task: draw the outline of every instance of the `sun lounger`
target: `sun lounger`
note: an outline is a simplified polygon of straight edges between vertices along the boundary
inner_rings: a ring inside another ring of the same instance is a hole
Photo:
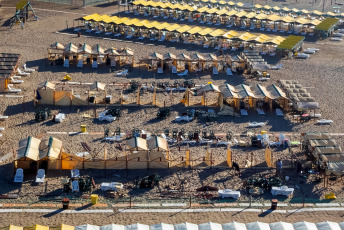
[[[229,189],[226,189],[222,190],[218,190],[219,197],[220,195],[223,198],[231,198],[236,199],[240,198],[241,194],[240,195],[240,191],[233,191]]]
[[[69,68],[69,60],[67,59],[65,59],[63,66],[63,67],[68,68]]]
[[[13,93],[21,92],[21,89],[10,88],[12,87],[8,85],[7,90],[8,88],[8,92],[15,92]]]
[[[217,68],[215,67],[213,67],[213,75],[218,75],[219,73]]]
[[[23,67],[25,72],[33,72],[36,70],[32,68],[27,68],[26,64],[24,64]]]
[[[248,116],[248,113],[246,109],[240,109],[240,112],[242,116]]]
[[[71,172],[71,178],[79,178],[80,176],[80,174],[79,169],[72,169]]]
[[[104,32],[100,30],[99,30],[94,33],[97,35],[99,35]]]
[[[157,41],[162,42],[165,40],[165,36],[161,36],[161,38]]]
[[[265,125],[265,123],[263,122],[251,122],[253,123],[249,123],[249,127],[261,127]]]
[[[8,119],[8,116],[6,116],[0,115],[0,120]]]
[[[113,32],[107,32],[103,35],[108,36],[109,36],[113,34]]]
[[[98,68],[98,62],[97,61],[93,61],[92,66],[92,68]]]
[[[308,54],[302,53],[298,53],[300,54],[297,54],[296,58],[301,59],[308,59],[310,55]]]
[[[78,69],[79,68],[82,68],[83,66],[83,60],[79,60],[77,64]]]
[[[276,115],[279,116],[284,116],[282,110],[280,109],[276,109]]]
[[[121,189],[123,189],[123,184],[118,182],[110,182],[112,183],[103,182],[105,183],[101,183],[101,191],[117,191]]]
[[[44,183],[45,179],[45,170],[43,169],[39,169],[37,173],[36,179],[35,182],[38,183]]]
[[[133,35],[128,35],[127,34],[126,39],[132,39],[133,37]]]
[[[14,178],[14,182],[17,183],[22,183],[23,181],[24,176],[23,171],[23,169],[22,168],[18,168],[16,171],[15,177]]]
[[[108,110],[104,110],[106,111],[101,112],[98,117],[99,121],[105,121],[112,122],[116,120],[116,117],[115,117],[111,115],[106,115],[106,114]]]
[[[188,76],[188,70],[183,71],[185,72],[179,73],[176,75],[180,76]]]
[[[216,146],[226,145],[225,146],[232,144],[231,143],[230,141],[225,141],[221,140],[216,142]]]
[[[257,108],[256,109],[257,113],[260,115],[265,115],[265,113],[263,109]]]
[[[177,74],[177,70],[176,66],[172,66],[172,74]]]
[[[110,142],[116,142],[121,141],[122,137],[122,135],[116,135],[118,136],[109,137],[105,137],[105,141]]]
[[[12,77],[10,77],[11,83],[14,84],[19,84],[24,83],[24,80],[21,80],[15,79]]]
[[[22,72],[20,68],[17,68],[17,70],[18,74],[23,76],[23,75],[27,76],[31,74],[23,71]]]
[[[116,73],[116,76],[126,76],[128,73],[128,69],[126,69],[120,72]]]
[[[342,38],[338,37],[331,37],[330,40],[333,41],[342,41]]]
[[[288,196],[292,194],[293,194],[294,190],[294,188],[289,188],[286,186],[283,186],[279,187],[272,187],[271,190],[271,194],[275,196],[277,195],[281,195]]]
[[[144,40],[145,38],[146,37],[142,36],[137,39],[139,40]]]
[[[72,183],[72,192],[79,192],[79,185],[78,180],[74,180]]]
[[[163,69],[161,67],[157,69],[157,73],[160,74],[164,73],[163,72]]]
[[[15,75],[11,76],[16,79],[21,79],[23,77],[21,76]]]
[[[178,122],[184,121],[188,122],[193,120],[193,117],[190,117],[186,115],[182,116],[177,116],[175,120]]]
[[[113,36],[115,37],[119,37],[123,34],[120,33],[118,33]]]
[[[333,122],[333,120],[320,119],[322,120],[317,120],[317,124],[332,124]]]
[[[315,52],[315,50],[311,49],[306,49],[302,51],[306,54],[314,54]]]

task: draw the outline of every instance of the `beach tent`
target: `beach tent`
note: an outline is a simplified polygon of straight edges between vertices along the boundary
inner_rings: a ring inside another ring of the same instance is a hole
[[[24,230],[49,230],[49,227],[47,226],[37,225],[36,223],[36,225],[25,227],[24,226]]]
[[[198,230],[198,225],[196,224],[194,224],[186,222],[187,223],[175,224],[174,226],[175,230]]]
[[[70,225],[62,224],[61,225],[50,227],[50,230],[75,230],[75,227]]]
[[[104,91],[106,86],[106,85],[105,83],[95,82],[91,85],[90,86],[90,90],[100,90]]]
[[[62,150],[62,141],[59,140],[53,137],[51,137],[42,141],[41,142],[39,148],[39,160],[53,158],[51,159],[55,159],[59,158],[60,154]]]
[[[313,223],[302,221],[303,222],[298,222],[293,224],[295,230],[317,230],[317,226]]]
[[[236,222],[232,222],[230,223],[222,224],[222,226],[223,230],[247,230],[246,225],[243,223]]]
[[[270,228],[269,224],[260,222],[257,221],[257,222],[248,223],[246,224],[247,230],[270,230]]]
[[[150,225],[150,230],[174,230],[174,226],[172,224],[158,223],[160,224]]]
[[[199,224],[199,230],[222,230],[222,228],[221,224],[209,222],[207,223]]]
[[[50,46],[51,49],[62,50],[66,49],[65,48],[65,46],[63,44],[56,42]]]
[[[270,226],[271,230],[294,230],[294,228],[292,224],[291,223],[281,222],[276,222],[274,223],[270,223]]]
[[[153,137],[146,141],[148,142],[147,143],[148,149],[153,150],[151,149],[155,149],[157,148],[163,150],[168,151],[168,144],[166,139],[156,136]]]
[[[148,230],[150,229],[149,225],[142,224],[138,223],[134,224],[133,224],[125,226],[126,230]]]
[[[23,159],[27,159],[35,161],[39,160],[39,147],[41,140],[31,136],[30,136],[26,139],[22,139],[24,140],[19,141],[19,147],[17,151],[17,153],[16,160]]]
[[[338,223],[326,221],[325,222],[321,222],[316,224],[318,230],[342,230]]]
[[[142,150],[148,150],[147,140],[140,137],[134,137],[130,139],[126,142],[127,147],[128,145],[129,150],[137,150],[135,151]],[[129,230],[131,229],[127,229],[125,230]],[[140,230],[142,229],[137,229]],[[129,226],[131,226],[130,224]],[[133,230],[135,230],[134,228]]]
[[[23,230],[23,227],[21,227],[13,225],[11,225],[4,227],[0,227],[0,230]]]
[[[223,230],[247,230],[246,225],[242,223],[234,222],[230,223],[222,224],[222,226]]]
[[[125,230],[125,226],[124,225],[110,224],[109,225],[105,225],[100,227],[100,230]]]
[[[86,224],[84,225],[80,225],[75,227],[75,230],[100,230],[100,227],[95,225]]]

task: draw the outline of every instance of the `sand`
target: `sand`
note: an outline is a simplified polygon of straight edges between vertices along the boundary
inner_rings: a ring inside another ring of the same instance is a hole
[[[47,47],[54,42],[79,44],[86,43],[91,45],[98,44],[105,48],[114,47],[119,48],[128,47],[134,50],[136,62],[153,52],[164,53],[171,52],[177,55],[181,53],[191,54],[197,52],[205,54],[214,52],[194,46],[178,45],[176,49],[171,43],[150,44],[117,40],[106,40],[94,37],[70,35],[55,33],[66,29],[66,22],[69,27],[73,27],[73,20],[86,14],[96,13],[113,15],[119,11],[117,6],[100,7],[94,6],[84,8],[64,6],[34,1],[33,4],[40,21],[29,21],[22,30],[18,24],[10,30],[6,25],[6,20],[12,15],[14,3],[7,1],[0,1],[1,24],[0,31],[1,35],[0,48],[1,52],[18,53],[22,55],[22,65],[26,62],[28,67],[38,69],[31,76],[24,78],[25,83],[15,87],[21,88],[23,98],[1,98],[0,114],[10,116],[9,119],[0,123],[6,129],[0,143],[0,156],[10,156],[17,147],[18,141],[31,135],[42,138],[52,136],[62,140],[65,151],[72,154],[84,151],[80,142],[87,142],[96,151],[106,146],[111,156],[119,156],[123,154],[112,144],[103,143],[103,135],[50,135],[46,132],[79,132],[81,124],[86,124],[89,132],[103,132],[106,127],[113,133],[117,127],[121,127],[122,132],[138,128],[149,132],[160,133],[167,128],[171,131],[175,128],[193,131],[206,129],[224,133],[229,130],[236,134],[246,133],[249,121],[268,122],[263,129],[275,134],[282,132],[292,133],[291,140],[299,140],[299,132],[318,131],[341,133],[343,129],[342,114],[344,103],[342,99],[342,62],[344,55],[342,44],[326,40],[314,42],[305,42],[304,48],[313,47],[321,49],[307,60],[280,60],[284,66],[281,70],[271,71],[271,81],[264,85],[277,84],[278,79],[298,80],[320,104],[322,117],[335,121],[331,126],[318,126],[312,121],[298,125],[288,118],[281,118],[269,113],[264,116],[259,116],[253,111],[249,111],[249,116],[240,118],[222,117],[215,123],[206,123],[202,120],[196,120],[189,123],[180,124],[173,122],[175,116],[185,113],[188,109],[180,105],[173,106],[170,117],[165,120],[156,120],[157,107],[134,108],[130,107],[122,107],[123,117],[110,124],[101,122],[96,119],[82,117],[84,113],[93,114],[93,108],[83,107],[50,107],[54,113],[61,112],[66,113],[66,120],[59,125],[50,121],[34,122],[34,113],[37,109],[33,104],[34,91],[39,84],[45,81],[61,81],[66,74],[72,75],[72,81],[81,82],[126,83],[130,80],[135,80],[141,83],[164,82],[192,78],[196,84],[205,84],[210,81],[216,84],[228,83],[233,85],[242,84],[255,85],[257,81],[239,76],[228,77],[222,72],[216,77],[207,72],[200,75],[192,74],[183,79],[169,74],[158,75],[150,71],[134,69],[127,77],[117,77],[107,68],[92,69],[88,67],[81,70],[73,66],[67,70],[60,66],[46,66]],[[203,185],[209,185],[225,188],[241,189],[242,179],[251,175],[270,174],[270,171],[246,169],[243,178],[234,177],[227,169],[212,171],[203,167],[194,171],[181,171],[182,177],[189,181],[186,196],[194,193],[195,189]],[[115,170],[114,174],[121,174],[119,181],[124,183],[134,196],[139,194],[145,197],[161,197],[157,189],[143,193],[129,189],[137,175],[148,175],[157,172],[163,176],[161,187],[179,182],[175,178],[177,172],[170,172],[155,170],[140,172],[132,171],[127,177],[125,172]],[[49,175],[47,191],[41,186],[33,188],[30,182],[24,184],[21,192],[23,201],[34,201],[38,199],[35,195],[42,193],[55,191],[60,185],[61,173]],[[320,184],[304,181],[302,185],[305,191],[312,191],[308,198],[318,199],[330,191],[336,192],[339,198],[343,198],[341,181],[337,180],[327,189]],[[246,160],[251,160],[250,152],[253,152],[253,165],[265,167],[263,149],[234,149],[234,157],[243,168]],[[117,218],[121,218],[122,223],[130,223],[138,221],[146,223],[157,223],[167,217],[166,215],[152,215],[150,220],[146,220],[145,215],[134,215],[130,218],[126,218],[127,214],[117,214],[107,219],[108,223]],[[248,222],[257,218],[257,214],[223,214],[219,215],[209,214],[209,220],[216,222],[228,222],[233,219]],[[277,2],[268,1],[267,4],[282,6],[322,10],[322,2],[293,1]],[[278,214],[270,214],[261,221],[276,221],[283,217],[292,222],[299,220],[317,220],[315,214],[294,214],[288,217]],[[204,214],[177,214],[167,220],[174,222],[183,222],[189,218],[203,223]],[[215,165],[225,164],[226,147],[210,146],[216,160]],[[7,178],[1,178],[3,186],[0,193],[15,193],[19,191]],[[200,159],[205,156],[206,146],[190,146],[193,156]],[[291,163],[288,152],[277,150],[274,154],[275,159],[282,158],[286,166]],[[177,146],[171,146],[171,156],[176,159],[184,155],[185,145],[180,152]],[[340,213],[324,213],[321,218],[328,220],[338,220]],[[115,179],[111,177],[105,178],[102,173],[96,180],[98,188],[101,182]],[[167,96],[157,98],[161,104],[169,105],[171,99]],[[77,223],[85,223],[87,215],[78,215]],[[56,221],[68,221],[69,216],[59,215]],[[295,154],[301,159],[306,160],[302,153],[294,149]],[[13,222],[21,224],[21,220],[13,214]],[[299,182],[296,176],[289,184],[293,186]],[[4,173],[12,167],[8,165],[0,168]],[[102,218],[95,218],[95,224],[103,224]],[[326,11],[331,9],[330,1],[325,2]],[[174,101],[179,101],[183,94],[176,94]],[[49,223],[50,218],[42,218],[42,224]],[[258,134],[263,128],[249,129]],[[286,175],[293,176],[294,170],[286,171]],[[295,197],[301,198],[301,192],[295,191]],[[335,136],[340,146],[343,138]],[[101,112],[105,108],[98,108],[97,113]],[[84,171],[83,175],[95,172]],[[63,172],[63,176],[68,176],[69,172]],[[244,192],[243,200],[248,199]],[[6,224],[12,220],[6,218]],[[248,139],[237,136],[240,140]],[[4,160],[5,165],[11,160]],[[151,98],[148,94],[144,99]]]

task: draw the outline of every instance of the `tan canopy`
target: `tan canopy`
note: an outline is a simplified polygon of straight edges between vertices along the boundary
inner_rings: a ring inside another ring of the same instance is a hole
[[[150,150],[158,148],[160,148],[166,151],[168,151],[168,145],[167,140],[166,140],[163,138],[155,136],[156,137],[151,138],[147,141],[148,149]]]
[[[40,146],[40,150],[39,159],[42,159],[46,157],[57,159],[59,157],[62,150],[62,141],[52,137],[51,137],[48,139],[42,140]]]
[[[24,140],[19,141],[19,146],[17,152],[16,160],[23,158],[28,158],[35,161],[39,160],[39,148],[41,140],[38,139],[31,136],[30,136],[26,139],[22,139]]]
[[[133,138],[128,140],[126,143],[130,151],[131,150],[137,149],[142,150],[148,150],[147,140],[139,137],[135,137]]]

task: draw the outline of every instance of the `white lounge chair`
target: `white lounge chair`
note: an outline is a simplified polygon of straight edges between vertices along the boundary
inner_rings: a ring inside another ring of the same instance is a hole
[[[190,117],[186,115],[184,116],[177,116],[175,120],[178,122],[184,121],[188,122],[193,120],[193,117]]]
[[[0,131],[4,131],[6,129],[4,127],[0,127]]]
[[[342,38],[338,37],[331,37],[330,40],[333,41],[342,41]]]
[[[256,109],[257,113],[260,115],[265,115],[265,113],[263,109],[257,108]]]
[[[233,74],[231,68],[227,68],[226,70],[227,76],[233,76]]]
[[[14,79],[12,76],[10,79],[12,84],[19,84],[24,83],[24,80],[22,80]]]
[[[68,68],[69,68],[69,60],[67,59],[65,59],[63,66],[63,67]]]
[[[249,127],[261,127],[265,125],[265,123],[263,122],[251,122],[253,123],[249,123]]]
[[[228,198],[239,199],[241,195],[240,191],[233,191],[229,189],[225,189],[223,190],[219,190],[218,192],[219,196],[221,196],[223,198]]]
[[[186,70],[182,72],[177,74],[179,76],[188,76],[188,70]]]
[[[10,88],[12,87],[8,85],[7,90],[8,88],[8,92],[12,92],[17,93],[23,91],[20,89]]]
[[[78,180],[74,180],[72,183],[72,192],[79,192],[79,185]]]
[[[92,66],[92,68],[98,68],[98,62],[97,61],[93,61]]]
[[[120,72],[116,73],[116,76],[126,76],[128,73],[128,69],[126,69]]]
[[[36,70],[32,68],[27,68],[26,64],[23,65],[24,71],[29,72],[33,72]]]
[[[132,39],[133,37],[133,35],[129,34],[131,35],[128,35],[127,34],[126,39]]]
[[[333,122],[333,120],[320,119],[322,120],[317,120],[317,124],[332,124]]]
[[[300,54],[297,54],[296,58],[299,59],[308,59],[310,55],[308,54],[302,53],[298,53]]]
[[[123,184],[118,182],[113,182],[109,183],[107,182],[103,182],[101,185],[101,191],[117,191],[121,189],[123,189]]]
[[[159,74],[162,74],[163,72],[163,70],[160,66],[157,70],[158,75]]]
[[[72,169],[71,172],[71,178],[76,178],[80,177],[80,173],[78,169]]]
[[[213,67],[213,75],[218,75],[219,73],[217,67]]]
[[[177,74],[177,70],[176,66],[172,66],[172,74]]]
[[[164,35],[162,36],[161,37],[158,41],[161,42],[165,41],[165,36]]]
[[[44,183],[45,179],[45,170],[43,169],[39,169],[37,173],[36,179],[35,182],[38,183]]]
[[[240,109],[240,112],[242,116],[248,116],[248,113],[246,109]]]
[[[78,69],[79,68],[82,68],[83,66],[83,60],[79,60],[77,64]]]
[[[0,115],[0,120],[8,119],[8,116],[6,116]]]
[[[105,141],[110,142],[116,142],[121,141],[122,137],[122,135],[116,135],[118,136],[109,137],[105,137]]]
[[[13,75],[12,77],[17,79],[21,79],[22,77],[23,76]]]
[[[24,176],[23,171],[23,169],[22,168],[18,168],[16,171],[15,177],[14,178],[14,182],[17,183],[22,183],[23,181]]]
[[[284,116],[282,110],[280,109],[276,109],[276,115],[279,116]]]
[[[19,75],[26,76],[30,75],[30,73],[28,73],[20,70],[22,69],[18,68],[17,67],[17,71]]]

